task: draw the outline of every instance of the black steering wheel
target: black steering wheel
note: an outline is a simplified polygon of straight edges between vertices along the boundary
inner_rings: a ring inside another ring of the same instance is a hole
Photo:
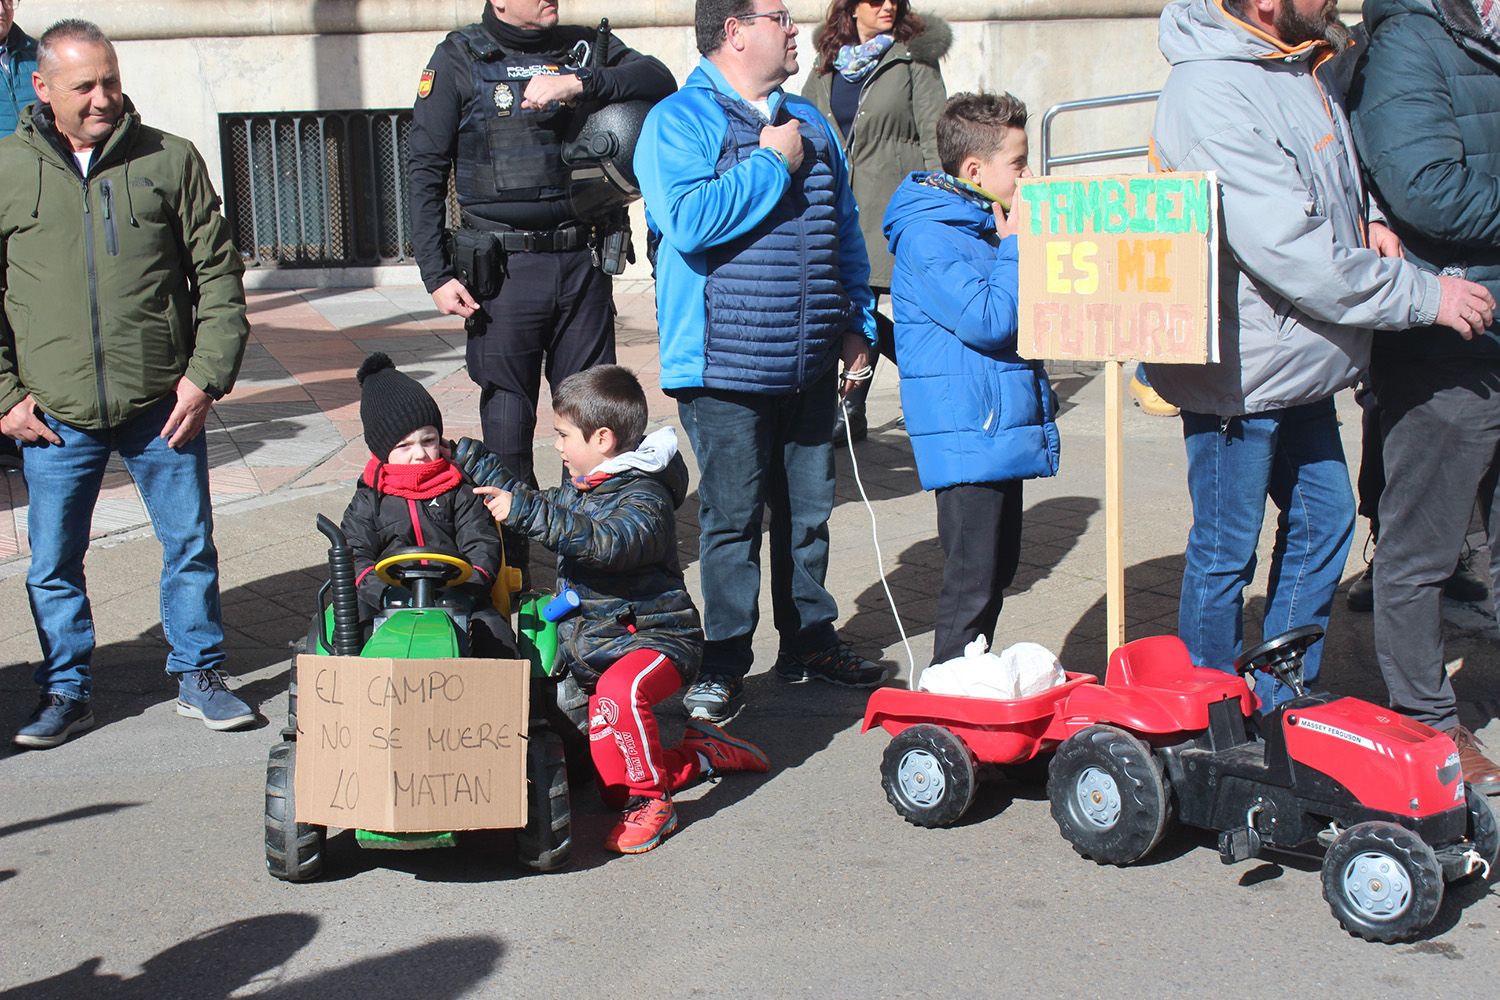
[[[1243,676],[1262,669],[1289,686],[1300,695],[1305,693],[1302,677],[1302,660],[1307,650],[1325,635],[1323,629],[1313,623],[1290,630],[1244,651],[1234,662],[1235,671]]]

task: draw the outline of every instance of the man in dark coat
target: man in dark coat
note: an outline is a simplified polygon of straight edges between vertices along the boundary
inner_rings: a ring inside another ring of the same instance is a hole
[[[1376,335],[1370,375],[1380,408],[1387,482],[1379,503],[1380,540],[1375,569],[1375,637],[1378,660],[1395,708],[1455,737],[1465,778],[1487,793],[1500,793],[1500,769],[1480,751],[1476,738],[1459,722],[1456,693],[1446,672],[1441,631],[1441,591],[1462,550],[1476,490],[1489,532],[1492,580],[1500,586],[1500,501],[1495,488],[1500,459],[1500,342],[1494,322],[1472,341],[1441,327]],[[1348,100],[1356,146],[1374,190],[1410,260],[1429,271],[1468,278],[1500,295],[1500,3],[1495,0],[1366,0],[1363,13],[1371,44],[1361,61]]]

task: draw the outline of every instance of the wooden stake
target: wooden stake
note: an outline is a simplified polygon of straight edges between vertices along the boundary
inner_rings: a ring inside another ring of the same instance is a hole
[[[1125,593],[1123,539],[1123,476],[1122,365],[1119,360],[1105,361],[1106,396],[1105,405],[1105,503],[1106,525],[1106,656],[1125,642]]]

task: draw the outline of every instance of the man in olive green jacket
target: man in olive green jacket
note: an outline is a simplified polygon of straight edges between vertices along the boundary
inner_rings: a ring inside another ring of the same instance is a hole
[[[13,742],[22,747],[47,748],[92,725],[90,663],[95,643],[82,566],[106,461],[117,451],[139,487],[163,550],[161,618],[170,649],[166,669],[179,680],[178,712],[221,730],[253,723],[255,713],[224,687],[221,618],[203,425],[212,402],[232,387],[248,335],[239,259],[203,163],[190,142],[143,125],[122,93],[115,49],[94,24],[71,20],[56,23],[39,39],[36,102],[23,116],[16,135],[0,140],[0,423],[0,433],[23,441],[32,555],[26,583],[43,655],[35,676],[42,700]]]

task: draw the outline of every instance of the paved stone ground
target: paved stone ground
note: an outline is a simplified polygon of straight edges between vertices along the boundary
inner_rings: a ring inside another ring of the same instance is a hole
[[[1316,862],[1284,857],[1222,867],[1208,834],[1177,830],[1143,864],[1116,870],[1081,861],[1058,835],[1041,788],[1004,779],[984,786],[970,815],[954,829],[926,831],[903,824],[884,800],[877,773],[885,738],[858,732],[864,696],[814,685],[790,688],[768,675],[775,638],[762,629],[748,707],[732,726],[772,754],[769,776],[734,776],[681,797],[682,830],[660,850],[638,858],[609,857],[600,845],[611,818],[587,787],[575,790],[575,865],[562,874],[525,877],[507,864],[504,835],[474,836],[457,850],[403,855],[359,851],[345,834],[332,840],[328,878],[310,886],[281,885],[265,875],[260,836],[265,756],[284,712],[289,642],[303,632],[326,557],[312,517],[341,512],[362,453],[349,371],[377,341],[440,390],[452,430],[473,426],[457,333],[423,315],[420,296],[385,289],[377,296],[312,293],[258,297],[260,373],[221,406],[217,428],[257,484],[237,495],[215,488],[232,672],[241,693],[273,721],[251,732],[218,735],[174,714],[156,608],[159,550],[146,528],[103,534],[88,558],[98,637],[96,731],[44,754],[0,752],[0,893],[12,927],[0,942],[0,998],[414,997],[651,995],[743,998],[755,996],[1280,996],[1289,989],[1354,996],[1479,995],[1492,991],[1500,915],[1486,886],[1456,886],[1427,937],[1406,946],[1372,946],[1344,935],[1320,898]],[[1023,568],[1002,616],[999,643],[1034,640],[1058,652],[1069,669],[1100,670],[1104,664],[1102,380],[1094,374],[1061,376],[1063,473],[1027,486]],[[1172,630],[1188,514],[1180,426],[1127,412],[1128,612],[1130,638]],[[889,369],[874,385],[872,438],[855,452],[880,530],[880,552],[917,661],[925,662],[940,564],[931,498],[918,490]],[[869,522],[846,456],[841,457],[831,582],[851,639],[905,666],[906,657],[878,578]],[[1448,652],[1465,719],[1500,746],[1500,663],[1494,627],[1472,609],[1452,607]],[[0,734],[19,724],[34,702],[30,671],[38,654],[22,586],[23,557],[0,565]],[[1324,663],[1329,687],[1380,699],[1368,617],[1348,613],[1339,599]],[[621,295],[623,357],[652,377],[649,299]],[[679,545],[697,588],[695,504],[689,500]],[[1346,449],[1357,453],[1356,408],[1344,398]],[[681,714],[671,701],[660,712],[669,741],[680,731]],[[1252,589],[1250,618],[1263,605],[1263,582]],[[673,409],[658,398],[655,419],[670,422]]]

